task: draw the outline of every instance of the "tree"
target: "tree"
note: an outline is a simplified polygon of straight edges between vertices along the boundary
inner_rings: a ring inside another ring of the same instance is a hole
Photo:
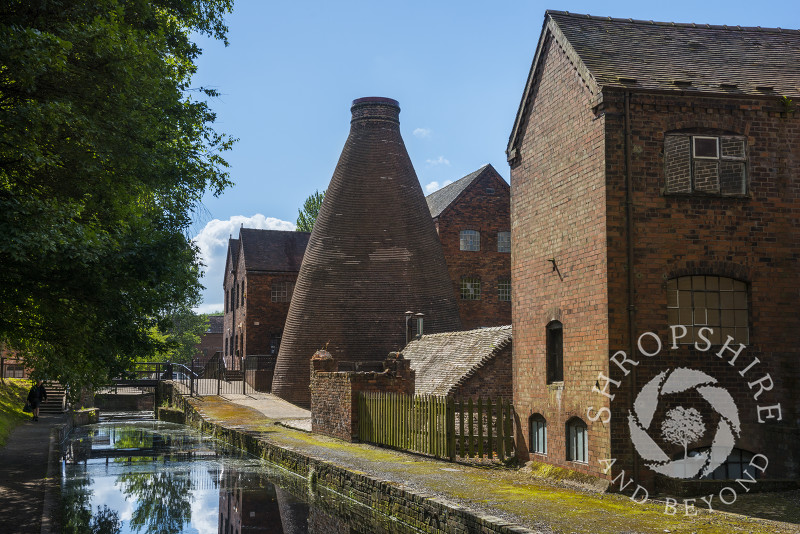
[[[212,129],[215,116],[204,99],[215,96],[215,91],[189,88],[200,49],[190,40],[193,31],[225,41],[224,14],[230,12],[233,0],[52,0],[48,2],[9,0],[0,6],[0,236],[0,339],[20,352],[37,374],[78,386],[96,383],[125,367],[135,357],[151,354],[163,347],[148,334],[154,325],[166,331],[171,313],[197,304],[200,285],[197,249],[188,238],[188,227],[205,191],[218,195],[231,184],[221,152],[230,149],[234,140]]]
[[[702,437],[706,430],[701,414],[694,408],[686,409],[680,406],[668,411],[666,415],[667,417],[661,426],[662,434],[667,441],[674,444],[683,446],[684,450],[684,458],[688,458],[688,445],[693,442]]]
[[[321,193],[317,190],[315,190],[314,194],[308,197],[303,204],[303,208],[298,210],[299,214],[297,221],[296,228],[297,231],[311,232],[323,202],[325,191]]]

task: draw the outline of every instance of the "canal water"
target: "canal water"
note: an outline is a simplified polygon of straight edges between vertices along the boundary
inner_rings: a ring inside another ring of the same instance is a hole
[[[100,423],[76,428],[62,445],[62,522],[66,533],[121,534],[133,533],[186,534],[299,533],[381,533],[404,534],[418,531],[332,492],[309,487],[307,480],[201,434],[183,425],[155,421],[151,412],[106,414]]]

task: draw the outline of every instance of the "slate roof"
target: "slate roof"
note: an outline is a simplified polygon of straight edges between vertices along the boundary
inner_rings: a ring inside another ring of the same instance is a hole
[[[500,176],[491,164],[486,164],[477,170],[452,183],[445,186],[427,196],[426,199],[432,217],[436,219],[449,206],[474,182],[488,170]]]
[[[686,93],[772,96],[777,99],[782,96],[800,97],[800,30],[792,29],[728,26],[687,23],[658,22],[574,14],[560,11],[547,11],[542,32],[510,140],[508,153],[511,158],[519,127],[528,105],[544,43],[551,33],[568,56],[594,95],[608,87],[623,87],[635,90],[682,91]]]
[[[446,396],[463,383],[479,369],[486,365],[503,349],[512,343],[512,326],[504,326],[426,335],[409,343],[403,350],[403,356],[410,361],[411,368],[416,371],[415,393]]]
[[[224,316],[220,315],[216,315],[214,316],[209,316],[209,326],[205,333],[214,334],[223,333],[224,325]]]
[[[285,231],[241,228],[239,238],[244,256],[245,271],[299,272],[300,268],[310,235],[308,232]]]
[[[637,88],[759,95],[800,95],[800,70],[797,60],[800,55],[800,30],[791,30],[658,22],[579,15],[556,11],[547,11],[546,16],[553,20],[587,68],[598,86],[632,86]],[[676,85],[676,81],[687,82],[692,85]],[[620,82],[621,77],[636,82]],[[772,87],[770,92],[759,87]],[[736,86],[729,89],[722,84]]]

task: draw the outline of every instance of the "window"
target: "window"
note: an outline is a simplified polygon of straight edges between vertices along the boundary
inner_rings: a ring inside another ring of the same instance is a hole
[[[511,249],[511,237],[510,232],[506,231],[502,232],[498,232],[498,252],[505,253],[510,253]]]
[[[580,418],[572,418],[567,422],[566,427],[567,447],[566,451],[568,460],[577,462],[588,463],[588,434],[586,425]]]
[[[711,473],[703,477],[698,474],[697,478],[720,480],[732,480],[744,478],[748,478],[746,472],[754,478],[759,478],[760,471],[750,466],[750,462],[753,458],[753,454],[742,449],[734,448],[729,455],[725,462],[720,465]],[[695,457],[710,451],[710,448],[706,447],[688,451],[688,457]],[[683,459],[683,453],[682,451],[675,459]]]
[[[563,348],[562,325],[559,321],[552,321],[547,325],[546,332],[546,365],[547,383],[559,382],[563,381]]]
[[[476,277],[462,277],[461,282],[461,300],[480,300],[481,286],[480,278]]]
[[[224,301],[225,307],[225,313],[227,313],[229,309],[229,290],[225,290],[225,297]]]
[[[529,419],[530,445],[530,453],[547,454],[547,431],[545,418],[540,414],[532,414]]]
[[[460,233],[460,250],[465,251],[480,251],[480,232],[473,230],[461,230]]]
[[[704,346],[705,342],[698,335],[701,328],[706,327],[712,329],[711,333],[705,332],[705,336],[713,345],[724,344],[729,335],[736,343],[749,344],[747,284],[744,282],[725,277],[700,275],[678,277],[667,281],[667,312],[669,325],[684,325],[687,329],[687,335],[678,342],[683,344],[698,343]]]
[[[224,341],[225,341],[224,346],[224,355],[228,356],[228,338],[226,337]]]
[[[273,282],[271,289],[271,302],[290,302],[292,297],[293,291],[295,285],[294,282],[284,281]]]
[[[241,283],[240,291],[241,295],[240,300],[240,306],[244,307],[245,305],[245,285],[243,280]]]
[[[280,342],[282,337],[280,332],[270,335],[270,354],[277,355],[279,351]]]
[[[746,141],[745,137],[729,136],[713,136],[678,134],[666,134],[664,144],[665,180],[665,190],[666,194],[681,193],[702,193],[722,195],[740,195],[746,193]]]
[[[498,301],[511,301],[511,283],[510,279],[505,278],[505,279],[502,278],[498,280],[497,288],[498,286]]]

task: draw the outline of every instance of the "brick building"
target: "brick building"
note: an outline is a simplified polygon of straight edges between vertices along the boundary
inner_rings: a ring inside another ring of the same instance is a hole
[[[512,399],[512,329],[510,325],[425,335],[412,341],[403,349],[403,357],[410,361],[410,368],[415,371],[415,394],[420,395],[450,396],[458,398],[473,398],[484,397]]]
[[[224,285],[224,329],[223,352],[226,369],[241,369],[241,360],[251,356],[277,356],[294,287],[310,234],[299,232],[240,228],[239,239],[230,238],[226,262]]]
[[[489,164],[427,196],[426,200],[439,236],[458,303],[462,326],[467,329],[489,326],[507,325],[511,323],[510,234],[510,192],[508,184]]]
[[[200,337],[200,342],[196,345],[197,352],[194,360],[196,368],[201,368],[218,352],[222,353],[224,348],[224,316],[220,315],[208,316],[209,324],[207,329]]]
[[[800,394],[798,283],[800,272],[800,115],[791,101],[800,98],[800,31],[665,23],[602,18],[548,11],[508,146],[511,180],[514,404],[521,423],[520,455],[611,479],[623,469],[645,487],[687,477],[736,478],[746,469],[762,479],[800,478]],[[701,414],[707,428],[679,442],[669,430],[679,407]],[[764,473],[749,462],[764,462],[761,454],[770,460]],[[616,459],[610,474],[602,459]],[[668,471],[680,465],[683,475]]]

